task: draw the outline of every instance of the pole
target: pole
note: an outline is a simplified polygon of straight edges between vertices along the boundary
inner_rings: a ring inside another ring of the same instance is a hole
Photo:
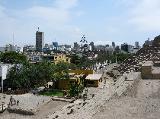
[[[2,94],[3,92],[3,78],[1,78],[1,82]]]
[[[1,70],[1,82],[2,92],[3,94],[3,89],[4,85],[3,84],[3,80],[7,79],[6,78],[7,70],[7,66],[0,66]]]
[[[116,64],[118,62],[117,59],[117,54],[116,57]]]

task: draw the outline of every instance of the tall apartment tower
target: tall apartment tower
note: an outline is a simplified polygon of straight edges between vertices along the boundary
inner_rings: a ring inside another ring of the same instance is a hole
[[[135,48],[139,48],[140,46],[139,47],[139,42],[135,42]]]
[[[38,29],[38,31],[36,33],[36,51],[41,52],[42,52],[44,44],[44,32],[40,32],[39,30],[39,26]]]
[[[115,42],[112,42],[112,47],[115,48]]]

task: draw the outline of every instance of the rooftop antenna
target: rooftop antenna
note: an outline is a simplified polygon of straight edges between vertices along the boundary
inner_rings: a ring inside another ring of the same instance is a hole
[[[38,26],[38,30],[39,32],[39,28]]]

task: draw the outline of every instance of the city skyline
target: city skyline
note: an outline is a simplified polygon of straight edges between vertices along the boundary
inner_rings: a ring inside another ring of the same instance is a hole
[[[1,46],[8,44],[13,42],[18,45],[22,46],[26,44],[35,44],[35,34],[38,26],[40,27],[40,31],[44,32],[44,42],[47,43],[58,42],[61,44],[72,44],[80,41],[82,35],[85,34],[88,42],[92,42],[92,41],[96,44],[110,44],[114,42],[119,45],[126,42],[133,45],[136,40],[142,45],[148,37],[152,39],[159,34],[160,28],[158,23],[160,18],[158,14],[160,13],[160,9],[159,5],[160,1],[156,0],[142,0],[140,1],[136,0],[132,1],[124,0],[103,0],[99,1],[95,0],[48,0],[20,0],[22,1],[16,0],[11,1],[9,0],[0,0],[0,17],[1,19],[0,24],[3,29],[0,30],[0,42]],[[14,35],[14,41],[13,40],[13,33]]]

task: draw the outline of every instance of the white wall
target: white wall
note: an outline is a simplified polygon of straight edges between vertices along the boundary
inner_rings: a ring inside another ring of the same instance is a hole
[[[0,78],[1,76],[4,81],[6,78],[6,74],[7,76],[8,71],[12,66],[13,65],[5,64],[0,64]]]

